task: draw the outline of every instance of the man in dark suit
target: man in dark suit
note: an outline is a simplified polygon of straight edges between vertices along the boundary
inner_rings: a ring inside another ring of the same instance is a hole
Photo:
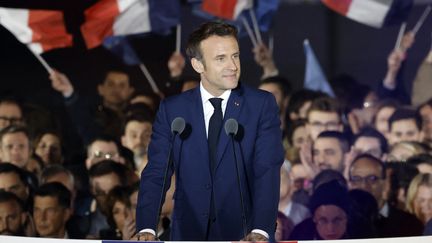
[[[170,176],[175,172],[176,184],[174,211],[172,217],[171,240],[266,240],[274,236],[279,195],[280,169],[283,159],[282,137],[277,105],[272,94],[247,87],[239,83],[240,70],[239,49],[236,30],[233,26],[222,23],[209,22],[204,24],[191,34],[187,47],[187,52],[191,59],[192,66],[201,76],[200,86],[176,96],[165,99],[161,104],[153,128],[153,132],[149,149],[149,162],[142,175],[137,210],[137,235],[132,239],[139,240],[155,240],[159,201],[171,138],[170,124],[177,117],[183,117],[190,128],[187,138],[175,137],[173,145],[173,155],[174,169],[170,170]],[[231,118],[236,119],[240,127],[238,136],[234,142],[235,152],[229,138],[225,133],[223,127],[226,121]],[[237,179],[236,162],[239,167],[241,189],[244,200],[246,227],[243,228],[241,198]]]

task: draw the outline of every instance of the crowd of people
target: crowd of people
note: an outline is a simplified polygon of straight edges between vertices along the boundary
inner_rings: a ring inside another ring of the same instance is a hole
[[[414,81],[412,94],[407,93],[400,76],[409,50],[414,41],[414,34],[406,33],[400,48],[389,53],[387,74],[377,88],[373,89],[347,76],[336,77],[332,83],[337,97],[331,97],[323,92],[304,89],[293,91],[289,80],[281,76],[267,47],[261,43],[253,49],[256,63],[264,70],[259,88],[273,94],[279,109],[285,154],[285,161],[280,171],[281,180],[276,235],[276,240],[342,239],[413,236],[432,234],[432,97],[428,88],[432,80],[432,51],[428,53]],[[93,106],[73,85],[66,75],[56,69],[50,76],[52,88],[63,96],[68,118],[85,146],[78,154],[70,153],[60,131],[51,126],[37,122],[22,110],[23,104],[12,97],[1,97],[0,105],[0,234],[5,235],[83,239],[130,239],[136,232],[136,211],[140,177],[148,162],[147,151],[151,139],[153,122],[160,102],[166,95],[137,92],[129,80],[128,74],[121,69],[108,71],[103,81],[96,87],[101,102]],[[199,80],[182,77],[186,60],[180,53],[174,53],[167,63],[172,79],[179,84],[179,93],[199,86]],[[175,184],[173,179],[162,209],[157,238],[163,240],[170,240],[170,220],[174,203]]]

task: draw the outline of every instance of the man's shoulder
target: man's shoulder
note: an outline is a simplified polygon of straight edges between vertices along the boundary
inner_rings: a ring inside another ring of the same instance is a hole
[[[247,85],[241,83],[234,91],[239,92],[240,94],[245,96],[248,97],[260,99],[264,99],[267,98],[272,97],[272,94],[266,91]]]

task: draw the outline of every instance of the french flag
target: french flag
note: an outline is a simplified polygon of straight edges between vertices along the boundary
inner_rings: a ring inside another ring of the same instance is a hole
[[[253,4],[253,0],[202,0],[202,10],[207,13],[217,17],[229,20],[236,20],[239,15],[243,12],[243,10],[252,8]]]
[[[81,31],[87,47],[90,49],[101,45],[106,37],[113,36],[119,36],[142,33],[155,32],[163,32],[179,23],[180,15],[180,1],[176,0],[101,0],[85,11],[85,21],[81,27]]]
[[[10,31],[19,41],[25,44],[34,52],[38,54],[51,50],[51,49],[68,47],[72,45],[72,37],[66,30],[63,13],[59,11],[43,10],[16,9],[10,8],[0,8],[0,24]]]
[[[321,0],[327,7],[353,20],[372,27],[379,28],[389,25],[402,23],[407,17],[413,5],[413,0]]]

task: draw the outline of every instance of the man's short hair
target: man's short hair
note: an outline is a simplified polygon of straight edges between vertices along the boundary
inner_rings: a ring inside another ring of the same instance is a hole
[[[120,146],[117,139],[110,135],[105,134],[101,134],[92,139],[87,145],[87,152],[89,152],[90,147],[96,142],[101,141],[99,142],[113,143],[117,146],[119,153],[120,151]]]
[[[57,164],[53,164],[45,168],[42,172],[40,178],[40,182],[41,184],[45,184],[49,179],[59,174],[66,174],[73,183],[74,185],[74,177],[71,171],[67,169],[61,165]]]
[[[58,202],[59,205],[64,208],[70,208],[71,206],[71,192],[62,184],[58,182],[52,182],[50,183],[44,184],[35,190],[34,197],[46,197],[48,196],[57,198]]]
[[[122,185],[126,185],[127,183],[127,170],[126,166],[111,160],[102,160],[96,164],[92,165],[89,171],[89,175],[90,179],[106,175],[113,173],[117,175]]]
[[[10,134],[20,133],[24,133],[26,137],[27,137],[29,142],[29,146],[31,147],[31,145],[30,140],[31,142],[30,134],[28,130],[25,126],[20,125],[16,125],[12,124],[14,125],[10,125],[4,128],[0,131],[0,146],[5,135]]]
[[[237,39],[237,29],[232,25],[226,23],[220,22],[207,22],[202,24],[199,28],[192,32],[188,40],[187,45],[186,52],[190,59],[195,58],[202,61],[203,56],[200,47],[200,43],[204,40],[212,36],[217,35],[215,36],[225,37],[229,36]]]
[[[127,116],[125,120],[122,129],[124,135],[126,131],[126,126],[127,126],[129,122],[135,121],[140,123],[144,123],[147,122],[151,124],[153,124],[154,119],[150,114],[144,113],[134,113],[128,116]]]
[[[389,130],[390,132],[392,128],[392,124],[397,121],[404,120],[406,120],[413,119],[419,131],[423,130],[422,129],[422,119],[419,113],[414,110],[406,108],[397,108],[394,113],[390,116],[388,124],[389,126]]]
[[[333,98],[329,97],[320,97],[314,100],[313,100],[311,105],[307,113],[307,119],[309,118],[309,114],[313,111],[337,113],[338,116],[341,121],[342,113],[342,109],[337,100]]]
[[[31,183],[31,179],[28,175],[26,171],[13,164],[6,162],[1,162],[0,165],[0,174],[7,173],[13,173],[17,175],[22,183],[27,187],[29,187]]]
[[[318,135],[317,139],[322,138],[333,138],[338,140],[340,144],[343,153],[346,153],[350,151],[350,146],[348,138],[342,133],[337,131],[323,131]]]
[[[363,137],[369,137],[378,139],[378,140],[380,144],[380,148],[382,153],[387,153],[388,151],[388,145],[387,140],[379,131],[372,127],[363,127],[358,134],[354,137],[353,144],[360,138]]]
[[[351,178],[351,169],[355,164],[355,163],[361,159],[367,159],[377,164],[381,169],[381,179],[385,179],[386,177],[386,166],[383,161],[369,154],[365,153],[363,153],[354,158],[354,159],[351,164],[349,170],[349,178]]]
[[[23,202],[18,196],[13,193],[2,190],[0,190],[0,203],[13,202],[20,207],[21,211],[25,211],[24,203]]]

